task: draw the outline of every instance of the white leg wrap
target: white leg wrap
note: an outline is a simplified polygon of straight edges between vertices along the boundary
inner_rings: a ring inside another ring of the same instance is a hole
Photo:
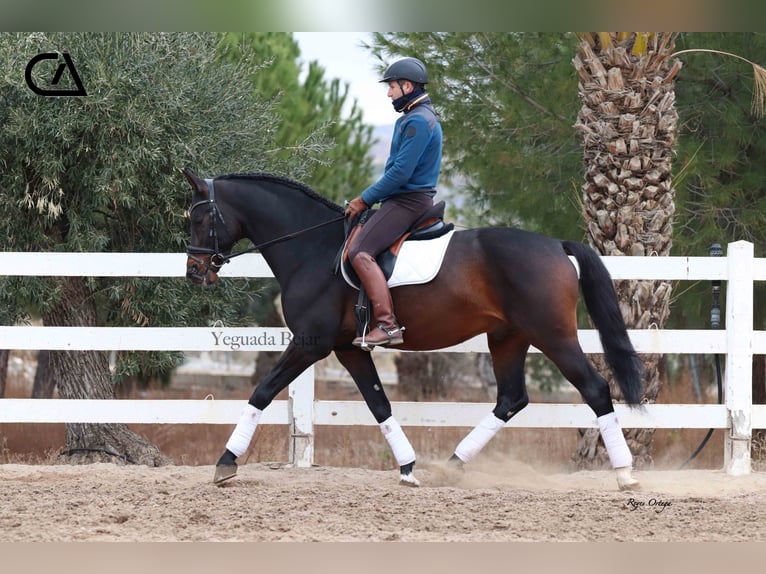
[[[597,419],[601,435],[613,468],[631,467],[633,458],[625,439],[623,433],[616,416],[616,413],[612,412],[602,416]]]
[[[248,404],[243,410],[236,426],[226,445],[226,449],[232,452],[235,456],[239,457],[247,451],[263,411]]]
[[[497,432],[507,424],[492,413],[488,413],[479,423],[459,444],[455,450],[455,454],[462,462],[466,463],[473,459]]]
[[[402,466],[414,462],[416,458],[414,450],[398,422],[392,416],[380,424],[380,429],[388,442],[399,465]]]

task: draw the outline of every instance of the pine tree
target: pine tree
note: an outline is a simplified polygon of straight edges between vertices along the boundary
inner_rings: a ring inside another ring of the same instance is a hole
[[[349,86],[341,84],[340,80],[327,78],[325,71],[317,61],[307,61],[307,69],[303,75],[300,64],[305,59],[291,33],[260,32],[226,35],[227,58],[238,58],[241,49],[251,49],[264,64],[264,69],[252,78],[255,91],[260,97],[272,102],[281,121],[276,128],[275,140],[279,146],[278,157],[286,160],[294,153],[317,146],[317,138],[321,137],[322,154],[313,154],[313,164],[309,173],[293,175],[323,195],[337,202],[354,197],[370,183],[373,167],[369,152],[372,146],[372,127],[365,124],[362,112],[354,102],[349,102]],[[347,103],[351,104],[350,111],[344,109]]]
[[[581,159],[581,150],[572,126],[575,122],[577,110],[576,76],[570,62],[576,46],[573,34],[553,33],[389,33],[374,35],[372,52],[385,63],[406,55],[421,58],[427,66],[431,80],[428,91],[439,114],[445,136],[443,173],[459,190],[472,214],[463,216],[469,225],[512,225],[561,237],[580,236],[581,225],[575,215],[578,203],[575,182]]]

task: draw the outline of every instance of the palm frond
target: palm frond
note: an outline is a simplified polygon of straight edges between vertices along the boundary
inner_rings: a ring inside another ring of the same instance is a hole
[[[729,56],[746,62],[752,66],[754,74],[753,99],[752,99],[751,110],[754,116],[759,119],[763,117],[766,112],[766,69],[759,65],[741,56],[728,52],[710,49],[705,49],[697,48],[695,49],[688,49],[673,53],[670,57],[675,57],[682,54],[695,52],[710,53]]]

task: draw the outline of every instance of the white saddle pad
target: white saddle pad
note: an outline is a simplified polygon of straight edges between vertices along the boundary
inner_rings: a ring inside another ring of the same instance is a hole
[[[425,240],[404,241],[395,262],[392,274],[388,281],[389,287],[427,283],[434,279],[439,271],[448,246],[454,232],[453,230],[435,239]],[[346,274],[345,266],[341,266],[343,276],[347,283],[353,287],[358,288]]]

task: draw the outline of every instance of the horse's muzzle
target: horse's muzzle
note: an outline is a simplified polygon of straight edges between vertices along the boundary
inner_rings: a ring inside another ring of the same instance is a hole
[[[219,278],[217,272],[220,267],[213,264],[211,256],[190,256],[187,258],[186,273],[186,278],[196,283],[207,287],[211,286],[217,282]]]

